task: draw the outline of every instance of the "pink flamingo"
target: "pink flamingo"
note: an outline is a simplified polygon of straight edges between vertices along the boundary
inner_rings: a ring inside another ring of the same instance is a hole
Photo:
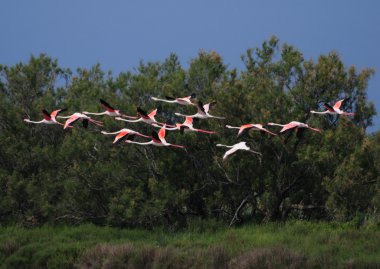
[[[152,131],[152,140],[150,141],[141,143],[132,141],[130,140],[125,140],[125,142],[135,144],[146,146],[148,145],[152,145],[161,147],[164,146],[168,146],[180,148],[185,148],[184,146],[180,145],[173,144],[169,143],[165,140],[165,136],[166,130],[165,132],[166,124],[164,124],[164,125],[160,130],[158,133],[154,131]]]
[[[116,134],[115,138],[113,142],[113,144],[115,143],[124,137],[130,138],[136,135],[147,138],[152,138],[149,136],[147,136],[140,133],[136,131],[130,129],[124,128],[120,130],[115,132],[109,132],[101,131],[102,134],[107,135],[114,135]],[[132,140],[131,138],[130,140]]]
[[[56,110],[51,113],[50,113],[45,109],[43,109],[42,112],[44,119],[43,119],[40,121],[32,121],[29,119],[24,119],[25,122],[37,124],[58,124],[63,126],[64,124],[61,123],[56,120],[57,115],[61,112],[65,111],[67,109],[60,109]]]
[[[329,103],[324,103],[324,107],[325,106],[327,110],[320,112],[312,110],[310,112],[314,114],[328,114],[332,115],[336,114],[346,116],[354,116],[355,113],[349,113],[342,110],[340,108],[343,103],[346,99],[342,99],[335,103],[335,104],[333,107],[328,104]]]
[[[67,119],[64,125],[64,129],[65,129],[75,122],[79,120],[82,120],[83,127],[86,128],[88,127],[88,123],[90,122],[94,124],[99,126],[103,126],[102,122],[98,121],[95,120],[84,114],[78,112],[76,113],[75,113],[70,116],[58,116],[58,118],[65,118]]]
[[[241,142],[236,144],[235,144],[231,146],[220,144],[215,145],[219,147],[224,147],[231,148],[227,151],[226,151],[223,157],[223,161],[226,161],[229,156],[235,153],[239,150],[245,150],[259,155],[263,155],[261,153],[251,150],[250,147],[247,146],[246,142]]]
[[[164,99],[160,99],[155,97],[151,97],[151,99],[155,101],[159,101],[169,103],[177,103],[181,105],[197,105],[193,103],[192,104],[191,99],[195,98],[196,94],[194,93],[189,96],[184,97],[180,98],[176,98],[168,96],[166,96],[166,100]]]
[[[310,127],[308,124],[302,123],[297,121],[293,121],[289,123],[284,125],[283,124],[269,123],[266,125],[275,126],[279,126],[283,127],[280,132],[281,133],[283,133],[289,130],[295,129],[297,132],[298,134],[298,131],[304,129],[308,129],[321,133],[321,130],[319,129]]]
[[[198,101],[198,103],[197,107],[198,111],[196,114],[192,115],[184,115],[180,113],[175,113],[175,115],[179,116],[195,118],[204,119],[208,118],[225,119],[224,117],[220,117],[214,116],[208,113],[211,106],[215,105],[216,103],[216,101],[203,105],[204,104],[200,101]]]
[[[85,111],[83,112],[82,113],[86,115],[107,115],[113,117],[119,116],[122,117],[134,119],[137,119],[137,117],[129,116],[123,114],[118,110],[115,109],[111,106],[105,101],[103,99],[99,99],[100,103],[106,110],[106,111],[99,113],[93,113]]]
[[[179,130],[182,135],[185,132],[193,131],[198,132],[210,134],[216,134],[216,132],[212,131],[203,130],[201,129],[197,129],[193,127],[193,118],[189,117],[186,117],[186,120],[181,124],[177,123],[175,127],[169,128],[171,127],[167,127],[164,129],[171,131],[175,130]],[[160,125],[153,124],[153,126],[157,127],[161,127],[163,126],[158,126]]]
[[[135,123],[136,122],[143,122],[149,124],[155,124],[164,125],[164,123],[158,122],[155,118],[156,113],[157,115],[157,109],[156,109],[152,111],[148,114],[143,110],[139,107],[137,108],[137,112],[140,116],[141,117],[135,120],[129,120],[118,117],[114,118],[117,120]],[[167,126],[173,127],[175,127],[171,125],[169,125]]]
[[[238,127],[236,127],[229,125],[224,126],[227,128],[234,129],[239,129],[238,134],[237,136],[239,137],[245,130],[249,130],[249,129],[253,128],[253,130],[256,130],[268,133],[272,135],[276,135],[276,134],[271,132],[264,128],[262,124],[245,124]]]

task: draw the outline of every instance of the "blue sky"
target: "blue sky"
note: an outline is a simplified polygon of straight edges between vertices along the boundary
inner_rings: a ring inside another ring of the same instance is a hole
[[[370,67],[375,69],[376,75],[370,80],[368,98],[375,103],[377,110],[380,114],[380,15],[380,1],[372,0],[361,1],[343,0],[314,0],[230,1],[194,0],[190,1],[172,0],[123,0],[102,1],[98,0],[67,0],[63,1],[41,0],[5,0],[0,3],[0,22],[2,26],[0,48],[0,63],[11,65],[21,61],[26,62],[32,54],[46,53],[51,57],[58,59],[60,65],[64,67],[89,67],[99,62],[104,70],[112,70],[114,74],[131,69],[137,66],[140,60],[149,61],[163,60],[172,52],[176,53],[185,67],[191,58],[195,57],[200,49],[217,51],[230,67],[243,67],[240,57],[248,48],[258,46],[272,35],[279,37],[280,41],[293,45],[303,52],[306,59],[317,59],[319,55],[334,50],[338,51],[346,66],[354,65],[360,69]],[[375,125],[370,131],[380,130],[380,116],[375,116]]]

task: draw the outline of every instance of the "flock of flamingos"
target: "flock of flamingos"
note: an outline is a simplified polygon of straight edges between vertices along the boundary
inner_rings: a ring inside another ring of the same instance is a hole
[[[205,119],[209,118],[226,119],[223,117],[217,117],[209,114],[210,108],[216,104],[215,102],[204,104],[200,101],[194,104],[191,100],[195,98],[195,94],[180,98],[175,98],[166,96],[166,99],[160,99],[155,97],[151,97],[152,100],[157,101],[197,107],[197,113],[190,115],[184,115],[176,112],[175,115],[187,118],[183,123],[177,123],[174,125],[169,125],[165,123],[159,122],[155,119],[157,108],[148,114],[139,107],[137,109],[138,117],[124,115],[119,110],[115,109],[101,98],[99,103],[104,107],[105,111],[100,113],[93,113],[85,111],[81,113],[77,112],[69,116],[57,116],[66,109],[59,109],[50,113],[44,108],[42,112],[44,118],[40,121],[32,121],[29,119],[24,119],[25,122],[39,124],[57,124],[62,125],[64,129],[73,127],[74,122],[82,121],[83,127],[87,128],[89,122],[98,126],[103,126],[102,122],[92,119],[89,115],[97,116],[102,115],[113,117],[117,120],[133,123],[139,122],[143,122],[152,126],[160,128],[159,132],[152,131],[151,135],[145,135],[133,130],[125,128],[115,132],[110,132],[100,131],[105,135],[116,135],[113,144],[121,139],[126,138],[125,142],[147,146],[147,145],[162,146],[168,146],[180,148],[185,148],[185,146],[168,143],[165,138],[166,130],[171,131],[178,130],[182,133],[191,131],[212,134],[217,132],[193,128],[193,119]],[[309,129],[316,132],[321,132],[321,130],[316,128],[311,127],[307,124],[296,121],[292,121],[286,124],[267,123],[268,126],[281,126],[280,134],[288,131],[295,130],[298,134],[305,129]],[[324,103],[326,110],[320,112],[311,110],[310,113],[319,114],[335,114],[347,116],[352,116],[355,114],[346,112],[340,109],[345,99],[337,101],[333,107],[329,103]],[[244,141],[230,146],[219,144],[215,146],[230,148],[225,153],[223,157],[223,161],[239,150],[244,150],[261,155],[261,153],[251,150]],[[277,135],[268,130],[261,124],[245,124],[238,127],[227,125],[224,127],[232,129],[238,129],[238,137],[245,131],[251,129],[267,133],[271,135]],[[133,142],[135,135],[150,139],[148,142]],[[57,118],[67,119],[65,123],[58,122]]]

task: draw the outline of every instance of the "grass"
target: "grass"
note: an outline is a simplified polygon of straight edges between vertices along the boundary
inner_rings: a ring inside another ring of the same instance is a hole
[[[21,228],[16,226],[0,228],[0,268],[188,268],[380,268],[380,229],[376,226],[367,229],[355,227],[349,224],[301,222],[297,221],[283,224],[275,223],[260,225],[252,225],[230,229],[224,228],[207,230],[203,232],[197,231],[167,232],[161,229],[151,231],[132,229],[122,229],[89,225],[83,225],[75,227],[53,227],[49,226],[30,229]]]

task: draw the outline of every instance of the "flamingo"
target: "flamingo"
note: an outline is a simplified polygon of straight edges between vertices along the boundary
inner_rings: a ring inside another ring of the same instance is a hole
[[[151,97],[151,99],[155,101],[159,101],[169,103],[177,103],[181,105],[197,105],[193,103],[192,104],[191,99],[192,99],[196,97],[196,94],[194,93],[189,96],[184,97],[180,98],[176,98],[168,96],[166,96],[166,99],[160,99],[155,97]]]
[[[203,130],[201,129],[197,129],[193,127],[193,118],[189,117],[186,117],[186,120],[181,124],[177,123],[175,127],[169,128],[171,127],[167,127],[164,129],[172,131],[175,130],[179,130],[182,135],[185,132],[192,131],[204,133],[211,134],[216,134],[216,132],[212,131]],[[156,124],[153,124],[153,126],[158,127],[163,127]]]
[[[112,117],[121,116],[126,118],[137,119],[137,117],[132,116],[128,116],[121,113],[120,110],[116,110],[105,101],[103,99],[99,99],[100,103],[106,110],[106,111],[99,113],[93,113],[85,111],[83,112],[82,113],[86,115],[107,115]]]
[[[266,125],[275,126],[279,126],[283,127],[280,132],[281,133],[283,133],[289,130],[294,129],[297,131],[297,135],[300,131],[301,130],[306,129],[310,129],[317,132],[321,133],[321,130],[319,129],[310,127],[308,124],[303,123],[296,121],[292,121],[289,123],[284,125],[282,124],[273,123],[269,123]]]
[[[29,119],[24,119],[25,122],[37,124],[58,124],[63,126],[64,124],[61,123],[56,120],[57,115],[61,112],[65,111],[67,109],[61,109],[55,110],[51,113],[50,113],[45,109],[43,109],[42,112],[44,119],[43,119],[40,121],[32,121]]]
[[[249,129],[253,128],[253,130],[257,130],[259,131],[266,132],[272,135],[276,135],[276,134],[271,132],[264,128],[262,124],[245,124],[238,127],[236,127],[229,125],[224,126],[227,128],[234,129],[239,129],[238,134],[237,136],[239,137],[245,130],[249,130]]]
[[[125,142],[129,143],[142,145],[144,146],[149,145],[160,146],[160,147],[164,146],[168,146],[180,148],[185,148],[184,146],[180,145],[173,144],[169,143],[165,140],[165,136],[166,130],[165,132],[166,126],[166,124],[164,124],[164,125],[160,130],[158,133],[156,131],[152,131],[152,140],[150,141],[141,143],[132,141],[130,140],[125,140]]]
[[[327,103],[324,103],[324,107],[325,106],[327,110],[321,112],[312,110],[310,112],[314,114],[328,114],[332,115],[336,114],[346,116],[354,116],[355,113],[349,113],[342,110],[340,108],[343,103],[346,99],[342,99],[335,103],[335,104],[333,107]]]
[[[94,124],[99,126],[103,126],[102,122],[98,121],[95,120],[84,114],[78,112],[68,116],[58,116],[58,118],[65,118],[67,119],[64,125],[64,129],[67,129],[65,128],[70,127],[70,125],[78,120],[82,120],[83,127],[86,128],[88,127],[88,123],[90,122]]]
[[[197,107],[198,111],[196,114],[192,115],[184,115],[179,113],[175,113],[175,115],[179,116],[195,118],[204,119],[208,118],[225,119],[224,117],[219,117],[211,115],[208,112],[211,106],[215,105],[216,103],[216,101],[203,105],[204,104],[200,101],[198,101],[198,103]]]
[[[149,124],[157,124],[162,125],[165,123],[158,122],[156,121],[155,116],[157,113],[157,109],[156,109],[152,111],[148,114],[143,110],[139,107],[137,108],[137,112],[140,116],[141,117],[135,120],[127,120],[120,117],[116,117],[115,120],[117,120],[129,122],[135,123],[136,122],[143,122]],[[169,125],[167,126],[174,127],[173,125]]]
[[[251,150],[250,147],[247,146],[246,142],[240,142],[231,146],[221,144],[217,144],[216,146],[221,147],[225,147],[230,148],[230,149],[226,151],[223,157],[223,161],[226,161],[229,156],[233,154],[237,151],[240,150],[244,150],[249,151],[253,153],[257,154],[261,156],[262,154],[258,152]]]
[[[102,134],[107,135],[112,135],[117,134],[114,139],[113,144],[114,144],[118,141],[124,137],[128,137],[129,138],[134,136],[135,135],[136,135],[147,138],[152,138],[149,136],[147,136],[136,131],[130,129],[124,128],[120,130],[115,132],[109,132],[101,131]],[[132,140],[131,138],[130,140]]]

